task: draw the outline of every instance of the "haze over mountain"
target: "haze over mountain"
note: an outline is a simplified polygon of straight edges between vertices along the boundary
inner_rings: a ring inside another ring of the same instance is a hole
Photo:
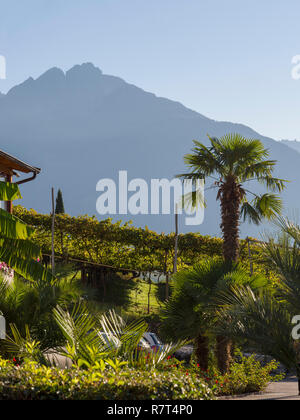
[[[124,81],[120,78],[104,74],[90,63],[76,66],[65,73],[57,68],[51,69],[35,80],[31,78],[10,90],[6,95],[0,95],[0,148],[31,164],[42,168],[42,172],[35,181],[22,187],[24,198],[22,204],[42,212],[50,212],[50,190],[52,186],[62,189],[67,213],[74,215],[85,214],[96,215],[96,201],[99,195],[96,191],[96,184],[101,177],[117,179],[119,170],[128,170],[129,180],[133,178],[170,178],[184,170],[183,155],[190,151],[193,138],[208,143],[206,135],[217,136],[236,132],[248,137],[260,138],[270,151],[271,158],[278,160],[276,175],[291,181],[283,196],[286,207],[289,211],[300,208],[300,198],[298,192],[300,156],[285,144],[260,135],[250,128],[244,125],[212,120],[173,101],[158,97]],[[209,191],[207,195],[208,204],[203,225],[195,228],[180,226],[183,231],[199,231],[204,234],[220,235],[219,205],[216,201],[215,192]],[[115,217],[125,220],[132,220],[136,226],[148,225],[151,229],[167,232],[174,229],[174,216],[130,216]],[[257,235],[257,227],[242,225],[242,234]]]
[[[296,140],[281,140],[282,143],[291,148],[294,150],[295,150],[300,153],[300,142]]]

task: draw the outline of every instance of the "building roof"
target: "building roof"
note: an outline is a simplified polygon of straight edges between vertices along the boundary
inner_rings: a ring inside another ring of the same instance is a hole
[[[26,173],[30,173],[39,174],[41,171],[41,169],[37,168],[25,163],[18,159],[0,150],[0,174],[9,175],[17,175],[16,171]]]

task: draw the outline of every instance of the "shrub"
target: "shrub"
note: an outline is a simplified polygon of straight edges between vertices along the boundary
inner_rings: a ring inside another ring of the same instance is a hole
[[[19,367],[10,362],[0,359],[0,400],[43,400],[47,399],[56,400],[182,400],[194,399],[199,400],[209,400],[214,399],[213,393],[198,375],[186,373],[176,369],[164,372],[153,369],[151,372],[132,369],[127,367],[117,372],[110,370],[101,371],[93,369],[89,370],[80,370],[75,368],[64,370],[42,366],[32,362],[28,362]]]
[[[240,361],[233,363],[229,373],[220,378],[223,383],[223,387],[219,389],[219,394],[226,395],[240,394],[264,391],[266,388],[269,382],[282,380],[284,375],[276,375],[272,376],[271,374],[278,368],[279,364],[274,360],[264,366],[262,366],[260,362],[256,360],[255,355],[251,355],[250,357],[241,356]]]
[[[203,381],[213,390],[216,395],[221,396],[244,394],[264,391],[269,383],[281,380],[283,379],[284,375],[271,375],[276,370],[280,364],[274,360],[264,366],[256,359],[256,355],[254,354],[249,357],[244,356],[240,353],[238,353],[237,361],[232,364],[229,372],[222,376],[217,370],[211,369],[205,372],[200,370],[198,366],[194,363],[192,368],[193,372],[198,371]]]

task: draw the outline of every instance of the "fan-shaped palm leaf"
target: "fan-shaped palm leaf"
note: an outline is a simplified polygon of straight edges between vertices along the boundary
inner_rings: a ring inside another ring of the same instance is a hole
[[[275,299],[272,293],[266,291],[257,295],[248,287],[233,288],[225,293],[220,293],[219,298],[219,303],[223,306],[218,310],[219,322],[216,329],[231,338],[236,339],[244,338],[253,344],[256,351],[266,355],[270,355],[290,369],[295,369],[299,372],[297,348],[292,337],[292,316],[289,310],[283,305]]]

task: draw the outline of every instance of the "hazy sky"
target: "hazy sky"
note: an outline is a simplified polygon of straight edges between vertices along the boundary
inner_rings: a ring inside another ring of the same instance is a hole
[[[285,138],[300,138],[300,81],[291,79],[292,56],[300,54],[300,0],[106,0],[0,0],[0,54],[7,58],[7,80],[0,80],[0,91],[5,92],[14,85],[31,76],[36,77],[49,68],[57,65],[66,70],[75,64],[92,62],[108,74],[118,75],[126,80],[158,95],[177,100],[211,118],[247,124],[262,134],[278,139]]]

